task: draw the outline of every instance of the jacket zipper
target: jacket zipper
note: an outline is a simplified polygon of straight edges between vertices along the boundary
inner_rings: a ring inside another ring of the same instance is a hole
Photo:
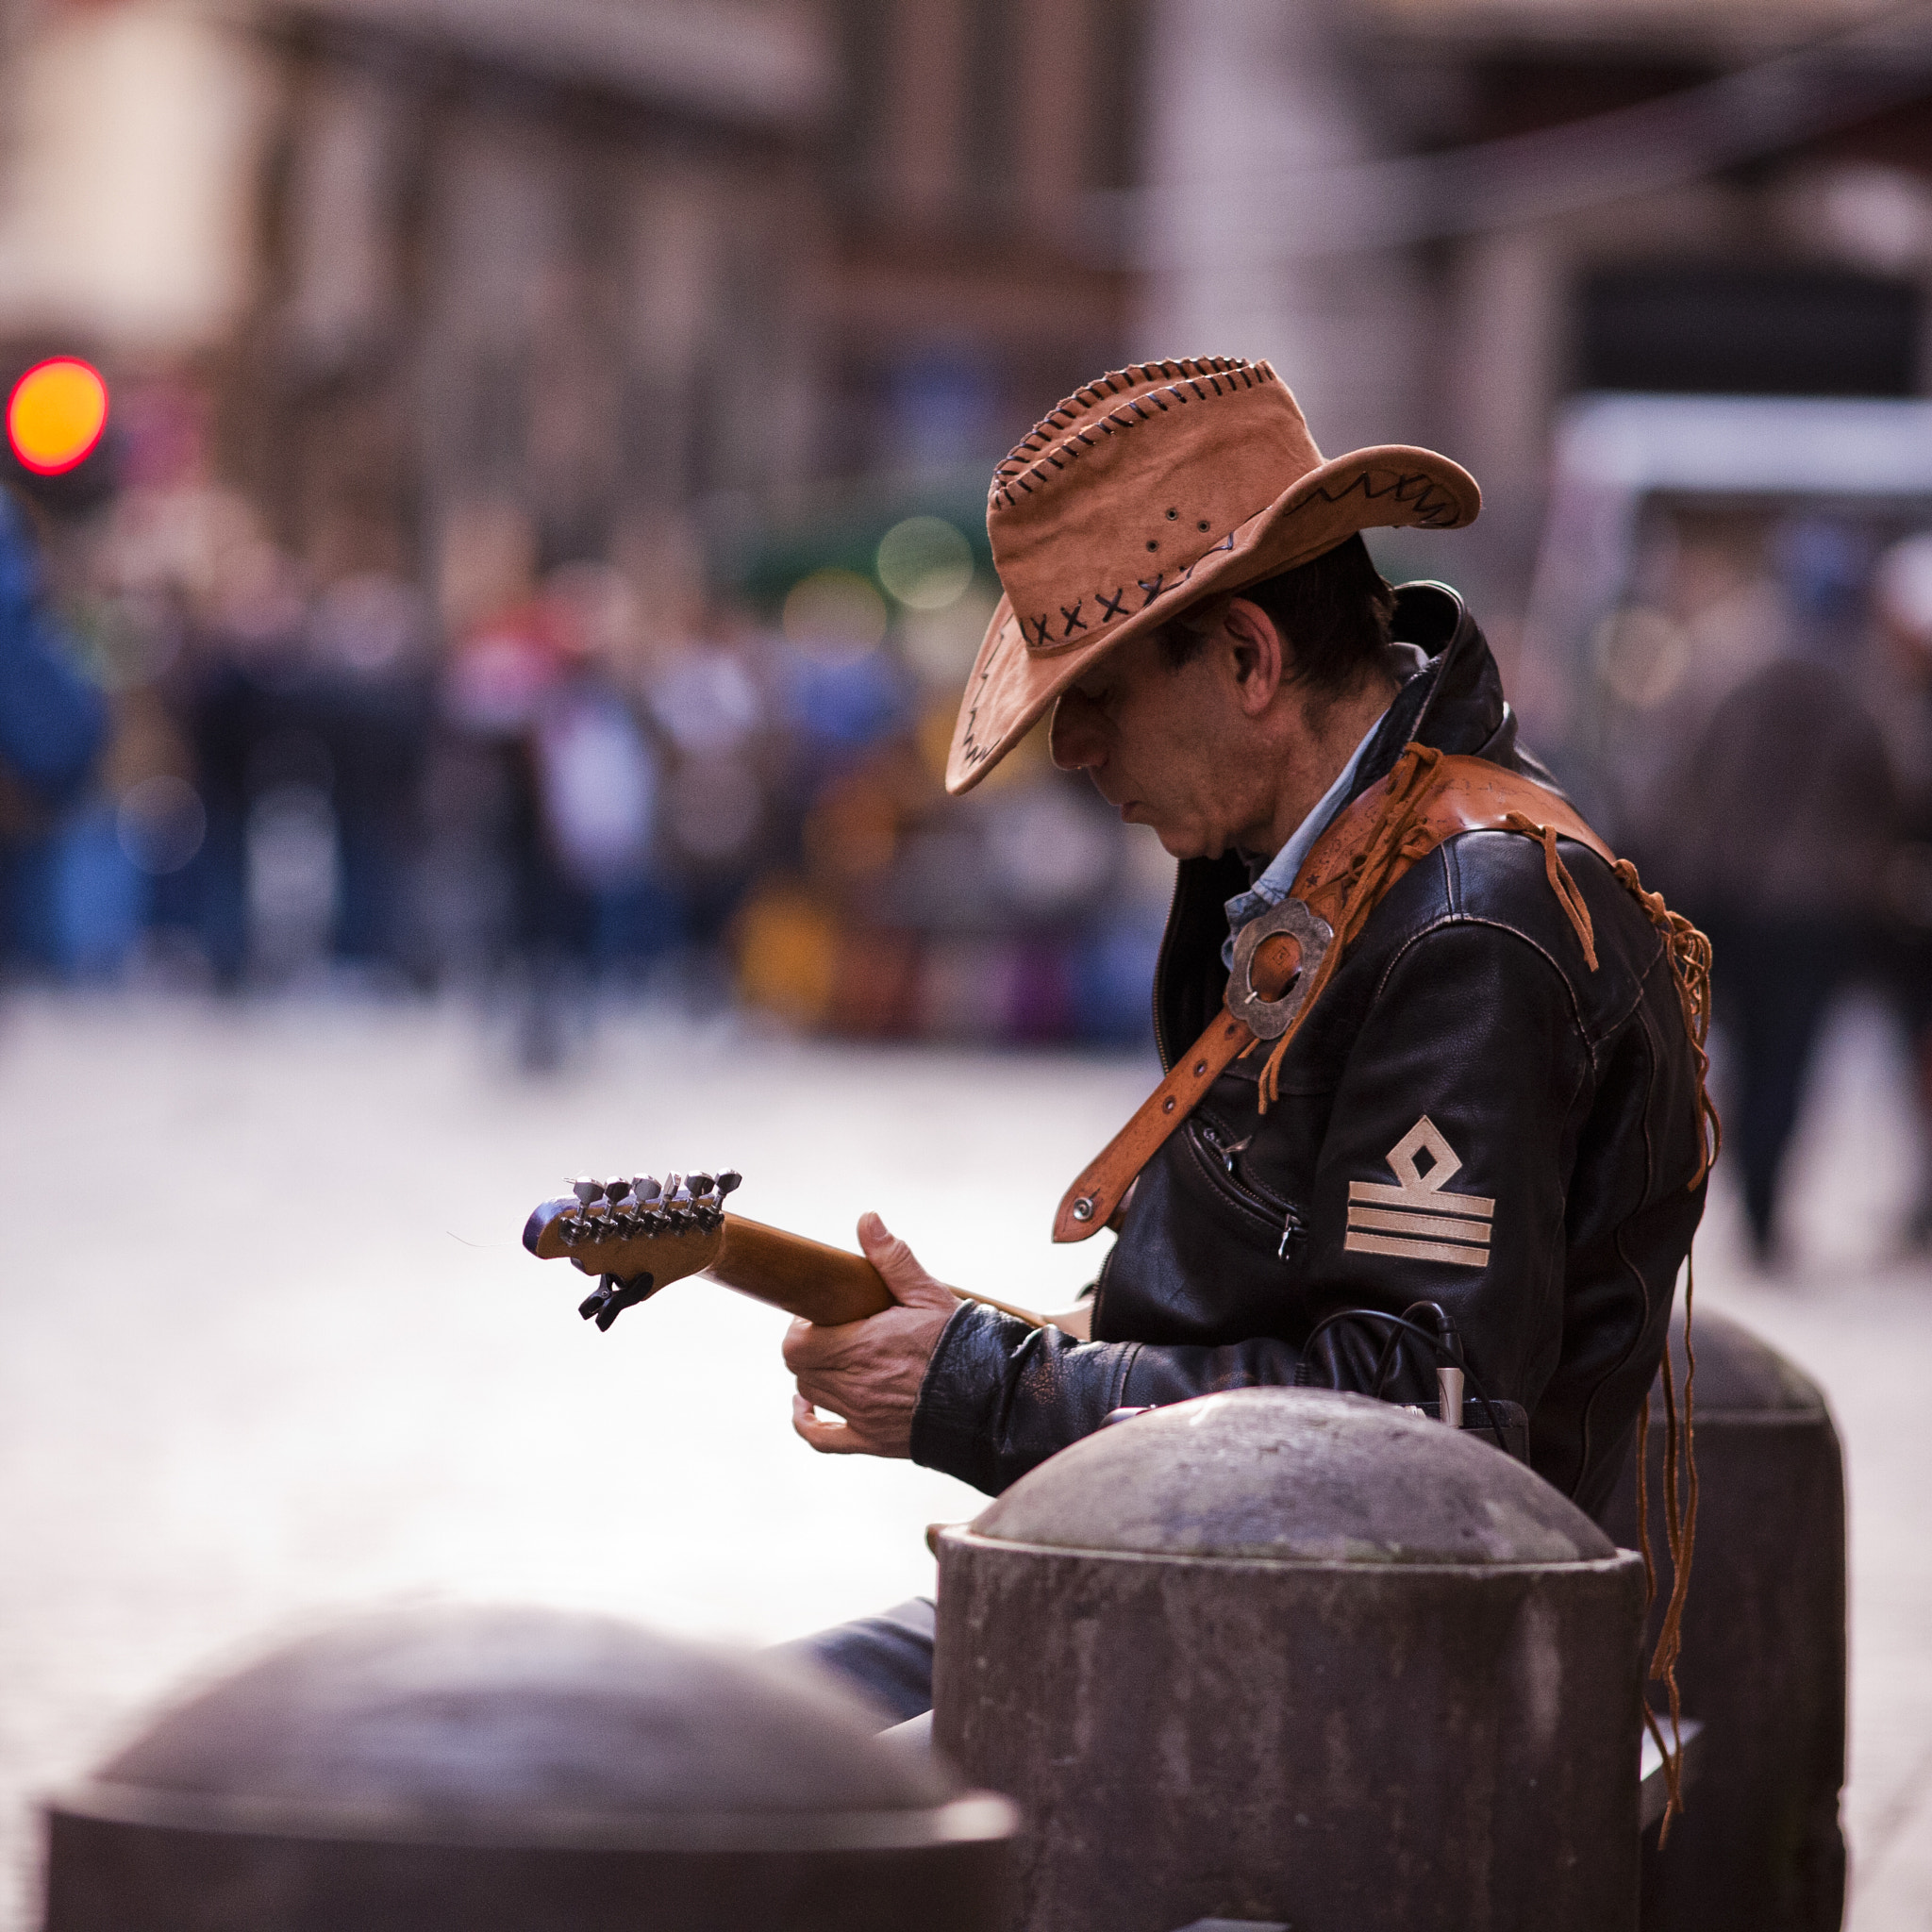
[[[1222,1169],[1224,1178],[1215,1176],[1215,1185],[1249,1212],[1280,1229],[1276,1258],[1291,1265],[1294,1244],[1307,1234],[1307,1222],[1294,1205],[1242,1178],[1237,1168],[1238,1157],[1248,1148],[1253,1137],[1232,1141],[1224,1126],[1198,1108],[1188,1124],[1189,1135],[1197,1137]]]

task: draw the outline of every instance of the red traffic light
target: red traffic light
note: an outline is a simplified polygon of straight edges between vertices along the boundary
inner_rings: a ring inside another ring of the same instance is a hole
[[[93,451],[105,428],[108,411],[108,392],[105,380],[92,365],[75,358],[62,357],[46,359],[27,371],[13,388],[7,408],[8,438],[14,456],[25,468],[41,475],[58,475],[78,466]]]

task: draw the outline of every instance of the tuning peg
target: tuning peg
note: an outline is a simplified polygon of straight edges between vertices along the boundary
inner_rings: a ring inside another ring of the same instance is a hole
[[[614,1203],[623,1199],[630,1191],[630,1182],[627,1176],[614,1174],[603,1183],[604,1191],[608,1199]]]
[[[691,1177],[694,1189],[702,1185],[702,1191],[693,1211],[701,1226],[708,1230],[720,1225],[724,1218],[723,1203],[729,1187],[736,1184],[738,1176],[728,1172],[720,1175],[699,1174]]]
[[[640,1203],[647,1203],[658,1200],[663,1192],[661,1184],[655,1176],[645,1174],[633,1177],[631,1183],[631,1190],[634,1196]]]
[[[687,1184],[693,1200],[710,1194],[715,1184],[713,1177],[708,1174],[694,1173],[687,1177]]]
[[[716,1176],[716,1188],[721,1200],[741,1185],[742,1175],[734,1170],[724,1170]]]
[[[586,1208],[602,1197],[603,1191],[602,1184],[588,1175],[574,1178],[571,1183],[572,1190],[581,1207]]]

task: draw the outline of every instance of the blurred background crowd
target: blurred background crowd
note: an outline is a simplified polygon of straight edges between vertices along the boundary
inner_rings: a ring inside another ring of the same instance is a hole
[[[1479,475],[1486,512],[1467,535],[1379,540],[1388,575],[1442,576],[1471,597],[1536,744],[1622,850],[1717,940],[1733,1138],[1754,1234],[1770,1250],[1778,1169],[1824,1010],[1848,983],[1882,987],[1932,1094],[1932,9],[1835,0],[11,0],[0,21],[0,379],[68,353],[102,370],[113,402],[100,446],[62,475],[11,463],[0,545],[0,952],[13,975],[219,989],[485,990],[533,1066],[557,1061],[592,998],[639,994],[867,1038],[1141,1042],[1171,867],[1032,745],[965,802],[939,784],[957,694],[996,593],[981,517],[988,469],[1056,398],[1103,369],[1153,354],[1269,356],[1330,450],[1399,439],[1441,446]]]
[[[597,990],[671,996],[701,1010],[741,997],[794,1023],[868,1035],[1030,1040],[1138,1038],[1163,897],[1158,874],[1140,882],[1109,813],[1034,755],[970,807],[943,811],[941,777],[957,697],[991,606],[984,563],[956,522],[924,514],[858,537],[863,570],[820,558],[766,605],[692,575],[647,602],[621,568],[589,556],[540,565],[510,519],[488,551],[488,581],[455,619],[401,570],[369,566],[318,578],[275,541],[237,491],[199,485],[161,500],[127,491],[34,554],[32,516],[11,526],[21,582],[40,564],[51,595],[20,597],[15,618],[78,689],[45,684],[41,702],[80,753],[9,843],[8,932],[17,969],[93,980],[139,977],[227,991],[340,984],[381,992],[474,986],[498,997],[533,1065],[566,1052],[573,1020]]]

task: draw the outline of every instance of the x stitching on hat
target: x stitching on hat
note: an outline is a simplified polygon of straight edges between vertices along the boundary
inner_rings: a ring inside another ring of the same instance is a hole
[[[1060,611],[1065,623],[1062,637],[1071,637],[1075,630],[1085,630],[1090,625],[1078,614],[1084,606],[1085,598],[1080,598],[1071,607],[1060,606]]]
[[[1102,625],[1124,614],[1122,608],[1125,593],[1124,587],[1120,587],[1111,596],[1103,591],[1095,591],[1095,600],[1103,608]]]

